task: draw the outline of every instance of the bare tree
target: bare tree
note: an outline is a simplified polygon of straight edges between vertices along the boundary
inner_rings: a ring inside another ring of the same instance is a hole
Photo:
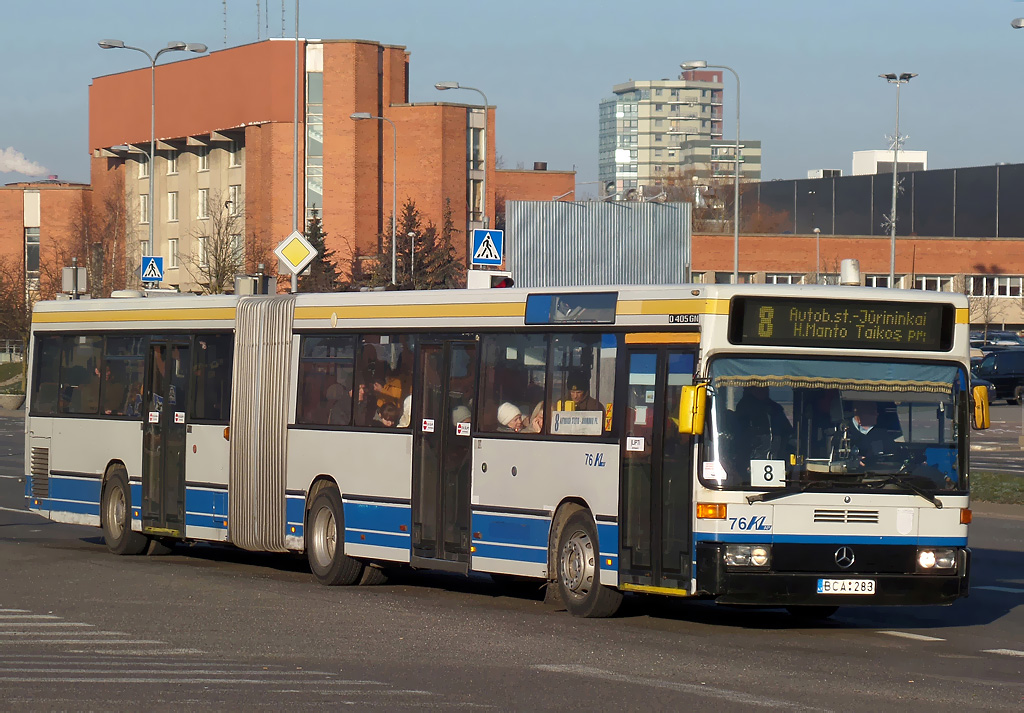
[[[980,324],[986,340],[990,324],[997,320],[999,309],[999,304],[994,294],[995,278],[983,276],[970,276],[961,274],[954,277],[952,283],[952,290],[964,294],[968,297],[970,319],[971,325]]]
[[[246,238],[244,232],[245,207],[243,201],[225,200],[220,191],[210,191],[206,213],[209,217],[203,220],[203,224],[191,231],[194,249],[179,258],[193,280],[204,294],[222,294],[233,289],[235,276],[244,272],[246,267]],[[260,236],[252,235],[254,245]]]

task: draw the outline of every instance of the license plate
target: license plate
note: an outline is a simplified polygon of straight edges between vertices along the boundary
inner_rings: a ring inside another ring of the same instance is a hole
[[[838,594],[861,595],[873,595],[875,592],[875,580],[863,579],[818,579],[817,588],[817,594]]]

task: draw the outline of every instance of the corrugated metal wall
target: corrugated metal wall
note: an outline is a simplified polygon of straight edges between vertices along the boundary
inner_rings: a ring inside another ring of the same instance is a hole
[[[517,287],[576,286],[612,284],[678,284],[687,282],[691,232],[691,207],[689,203],[667,203],[611,201],[568,202],[556,201],[507,201],[506,206],[506,268],[511,272]]]

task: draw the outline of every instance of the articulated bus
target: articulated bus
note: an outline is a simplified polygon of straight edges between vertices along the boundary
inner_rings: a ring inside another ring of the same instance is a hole
[[[380,582],[387,568],[400,566],[546,582],[575,616],[611,616],[626,592],[704,598],[726,604],[785,607],[797,615],[828,616],[840,605],[948,604],[968,594],[969,430],[987,425],[987,398],[972,398],[969,377],[968,303],[963,295],[848,287],[679,285],[673,286],[229,296],[136,297],[38,303],[33,318],[25,447],[28,508],[56,521],[98,526],[114,554],[154,553],[177,542],[216,541],[255,551],[305,553],[314,577],[327,586]]]

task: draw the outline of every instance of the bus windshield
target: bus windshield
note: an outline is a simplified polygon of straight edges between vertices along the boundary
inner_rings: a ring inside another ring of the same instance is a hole
[[[947,493],[967,490],[966,453],[968,384],[965,371],[959,365],[831,359],[723,358],[712,361],[706,447],[700,481],[708,488],[733,489],[898,490]]]

